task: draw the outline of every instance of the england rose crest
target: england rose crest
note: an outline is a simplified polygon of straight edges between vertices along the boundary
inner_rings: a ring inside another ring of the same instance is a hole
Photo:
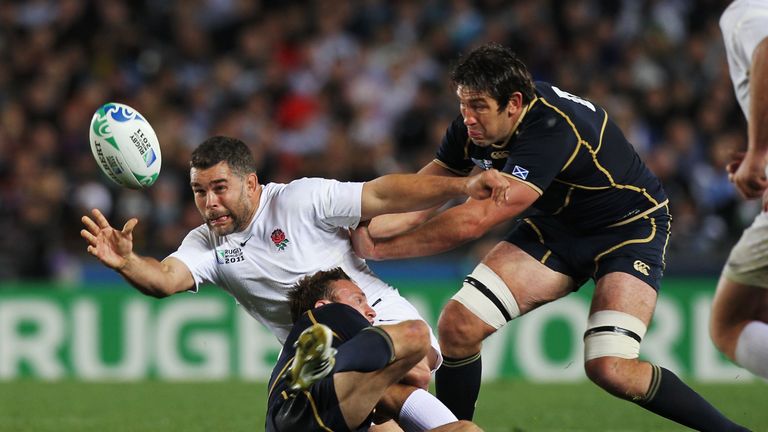
[[[274,230],[271,234],[271,240],[274,244],[276,248],[280,250],[284,250],[286,246],[289,241],[286,237],[285,233],[279,228]]]

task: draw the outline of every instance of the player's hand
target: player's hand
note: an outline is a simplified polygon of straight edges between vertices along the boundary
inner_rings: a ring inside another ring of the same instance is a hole
[[[765,175],[765,162],[762,158],[753,156],[749,154],[744,155],[736,154],[732,160],[726,167],[729,179],[735,185],[742,196],[747,199],[755,199],[761,197],[768,187],[768,181]]]
[[[497,205],[504,205],[507,201],[507,194],[510,186],[508,180],[498,171],[494,169],[484,171],[477,175],[467,178],[467,194],[474,199],[481,200],[490,198],[494,200]]]
[[[99,259],[105,265],[113,269],[120,270],[127,264],[128,258],[132,252],[133,242],[133,237],[132,232],[138,221],[135,217],[127,221],[122,230],[118,230],[112,227],[102,213],[97,209],[93,209],[92,212],[93,219],[87,215],[82,217],[81,220],[86,228],[80,231],[81,236],[88,242],[87,252]]]
[[[375,243],[368,230],[367,224],[365,225],[361,225],[353,230],[349,230],[352,245],[355,252],[360,258],[367,259],[374,258],[373,254],[375,247]]]

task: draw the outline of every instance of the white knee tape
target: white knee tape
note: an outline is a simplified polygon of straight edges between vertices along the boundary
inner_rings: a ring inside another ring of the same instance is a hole
[[[640,343],[646,332],[647,328],[641,320],[627,313],[609,310],[595,312],[589,317],[584,338],[584,353],[585,361],[601,357],[617,357],[627,359],[633,359],[639,356]]]
[[[481,263],[473,271],[465,280],[463,286],[452,298],[463,305],[478,317],[491,326],[498,329],[511,320],[519,316],[519,307],[513,295],[505,283],[493,270]]]

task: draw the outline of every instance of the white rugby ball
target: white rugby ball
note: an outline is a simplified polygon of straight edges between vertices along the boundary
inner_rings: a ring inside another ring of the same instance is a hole
[[[161,169],[161,152],[157,137],[153,129],[147,120],[135,110],[127,105],[111,102],[103,105],[95,112],[90,125],[90,143],[92,152],[101,170],[113,181],[119,185],[134,189],[142,189],[150,186],[156,181]]]

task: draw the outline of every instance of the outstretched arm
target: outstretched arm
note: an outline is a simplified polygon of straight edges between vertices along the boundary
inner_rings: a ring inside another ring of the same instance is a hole
[[[428,209],[405,213],[390,214],[386,214],[374,217],[370,222],[368,226],[368,231],[373,238],[384,238],[394,236],[406,232],[422,223],[434,215],[446,201],[444,201]],[[454,173],[433,161],[419,170],[418,174],[435,175],[451,177],[458,177]]]
[[[464,178],[414,174],[395,174],[383,176],[363,184],[362,199],[362,220],[367,220],[382,214],[393,213],[399,213],[427,209],[440,204],[451,198],[467,195],[474,199],[483,200],[492,198],[494,202],[501,204],[505,202],[509,185],[505,177],[496,170],[488,170],[478,175]]]
[[[539,196],[538,192],[526,185],[513,179],[509,179],[508,199],[504,205],[497,205],[491,201],[469,200],[465,203],[449,209],[426,222],[410,232],[386,239],[372,239],[365,227],[359,228],[352,233],[352,240],[355,251],[360,257],[378,260],[424,256],[445,252],[471,240],[478,238],[495,226],[516,216],[531,205]]]
[[[748,147],[745,157],[733,172],[732,180],[742,195],[747,199],[758,198],[768,189],[768,181],[765,174],[766,160],[768,153],[768,37],[758,44],[752,55],[752,62],[749,81],[750,91],[750,102],[748,124]]]
[[[173,258],[167,258],[161,262],[153,258],[139,256],[133,252],[132,232],[139,220],[133,218],[126,222],[122,230],[114,229],[98,209],[92,209],[92,218],[84,215],[81,219],[86,228],[81,230],[80,234],[88,243],[87,252],[99,259],[106,266],[117,271],[138,290],[144,294],[160,298],[179,292],[194,288],[195,284],[193,276],[187,267],[180,260]]]

